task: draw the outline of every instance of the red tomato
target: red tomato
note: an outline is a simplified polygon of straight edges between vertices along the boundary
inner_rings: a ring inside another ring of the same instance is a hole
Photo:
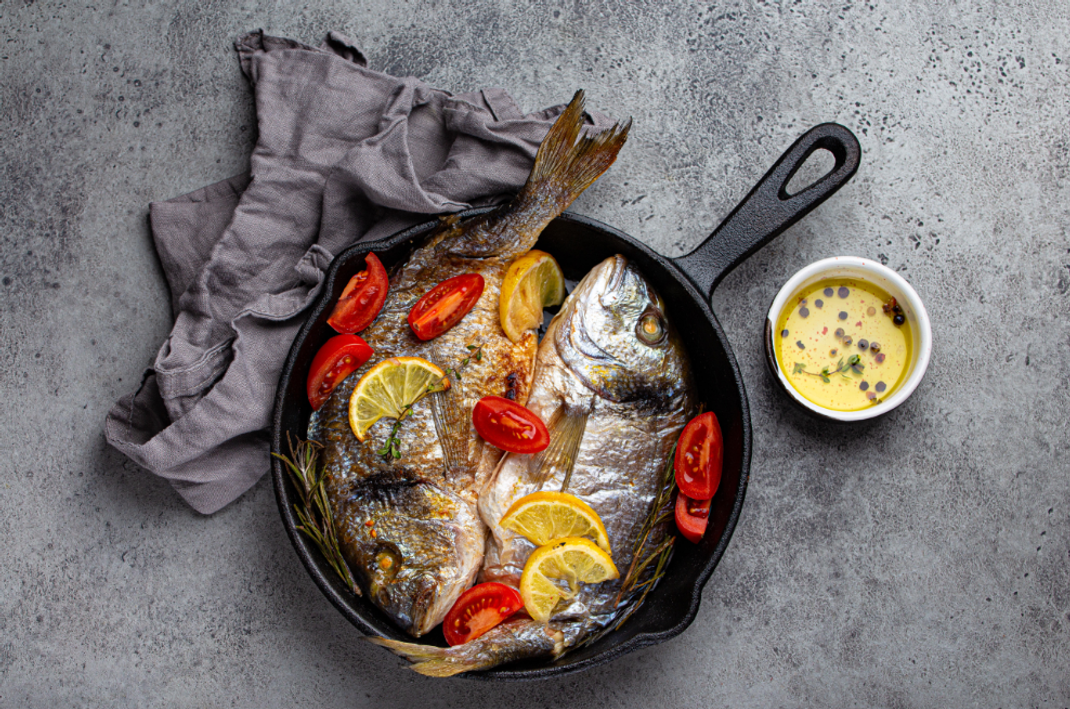
[[[384,305],[389,285],[387,274],[381,262],[373,253],[369,252],[365,257],[366,269],[353,276],[347,284],[327,321],[330,326],[340,333],[351,334],[359,332],[369,326]]]
[[[694,543],[698,543],[706,531],[710,509],[711,499],[701,500],[693,500],[682,493],[678,493],[675,509],[675,520],[678,529],[685,538]]]
[[[318,410],[323,404],[337,385],[356,369],[362,365],[371,357],[373,350],[363,339],[356,335],[344,334],[332,337],[322,346],[313,359],[307,382],[308,397],[313,409]]]
[[[408,321],[413,332],[420,339],[425,341],[437,337],[457,324],[474,306],[484,289],[484,278],[478,274],[461,274],[438,284],[417,301],[408,315]]]
[[[446,641],[450,646],[462,644],[481,636],[523,607],[523,602],[518,591],[501,583],[487,582],[475,586],[467,590],[457,601],[451,609],[443,622],[443,630]]]
[[[707,500],[713,497],[719,485],[722,470],[723,448],[723,440],[721,431],[716,415],[712,412],[707,412],[696,417],[687,424],[679,440],[674,460],[675,478],[679,489],[690,498],[697,500]]]
[[[472,416],[474,426],[478,434],[486,441],[503,450],[516,453],[535,453],[547,448],[549,441],[549,433],[544,423],[535,413],[511,400],[496,396],[485,396],[474,406]]]

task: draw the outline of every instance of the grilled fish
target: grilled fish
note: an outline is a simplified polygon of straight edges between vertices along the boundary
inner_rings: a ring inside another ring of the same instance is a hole
[[[498,525],[503,515],[516,500],[538,490],[565,490],[584,500],[601,516],[608,533],[614,562],[622,572],[630,568],[645,524],[665,511],[654,507],[674,442],[696,407],[688,358],[671,323],[666,318],[662,300],[634,265],[619,255],[600,263],[579,283],[549,327],[539,347],[535,378],[528,407],[551,425],[551,443],[543,453],[532,455],[509,454],[503,459],[489,488],[480,495],[479,512],[491,533],[480,579],[518,587],[524,565],[534,547],[528,540]],[[636,597],[617,580],[585,586],[544,624],[530,619],[510,621],[465,644],[446,649],[380,639],[374,640],[415,662],[412,669],[430,676],[447,676],[527,657],[557,656],[622,617]],[[655,547],[668,532],[666,522],[652,526],[647,548]]]
[[[583,138],[583,94],[579,91],[544,138],[527,182],[512,202],[487,214],[465,221],[449,216],[392,276],[386,303],[374,323],[361,334],[375,352],[373,359],[339,386],[310,422],[310,438],[323,444],[326,484],[343,554],[366,596],[406,631],[417,638],[439,624],[461,593],[471,584],[481,566],[487,531],[477,512],[478,492],[486,485],[502,454],[475,435],[471,422],[471,406],[486,394],[505,396],[523,403],[529,396],[538,341],[534,329],[515,344],[501,330],[498,300],[504,275],[511,261],[531,249],[543,228],[609,167],[626,139],[630,122]],[[387,357],[420,356],[453,373],[451,388],[423,399],[401,425],[402,457],[396,460],[378,453],[395,421],[382,419],[372,426],[364,443],[357,441],[348,423],[348,399],[364,371]],[[484,291],[473,309],[455,327],[428,342],[418,340],[405,319],[416,301],[439,282],[464,273],[479,273],[485,280]]]

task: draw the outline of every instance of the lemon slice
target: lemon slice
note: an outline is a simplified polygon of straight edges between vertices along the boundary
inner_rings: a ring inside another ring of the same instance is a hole
[[[409,356],[386,359],[369,369],[361,378],[352,392],[349,405],[349,422],[357,440],[364,441],[366,432],[375,422],[384,417],[399,418],[405,413],[407,408],[431,392],[449,389],[449,381],[442,369],[422,358]]]
[[[607,532],[598,514],[588,505],[576,496],[564,492],[541,491],[522,497],[512,505],[500,521],[500,526],[520,534],[539,546],[564,537],[589,537],[607,554],[611,553]]]
[[[577,583],[595,583],[619,578],[619,572],[608,554],[588,539],[579,537],[567,537],[537,548],[529,557],[522,573],[519,589],[526,608],[533,619],[544,622],[549,619],[555,606],[562,597],[570,598],[578,592]],[[565,580],[569,586],[565,591],[550,579]]]
[[[554,258],[543,251],[532,250],[512,263],[508,268],[502,284],[500,300],[500,317],[503,330],[512,342],[518,342],[528,330],[536,328],[543,322],[543,308],[563,303],[565,295],[565,286],[563,273]]]

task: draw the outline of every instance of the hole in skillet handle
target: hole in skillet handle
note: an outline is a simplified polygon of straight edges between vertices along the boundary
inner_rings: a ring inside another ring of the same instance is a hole
[[[811,185],[816,183],[819,179],[831,172],[835,165],[835,158],[828,150],[820,148],[812,153],[803,163],[789,181],[785,189],[786,193],[790,196],[795,196]]]
[[[851,131],[839,124],[825,123],[812,128],[804,134],[784,153],[750,192],[706,240],[690,253],[673,260],[675,264],[708,299],[718,284],[737,265],[810,212],[850,180],[859,167],[861,150],[857,139]],[[821,178],[794,194],[790,193],[788,188],[796,174],[814,152],[819,150],[827,150],[835,160],[832,169]]]

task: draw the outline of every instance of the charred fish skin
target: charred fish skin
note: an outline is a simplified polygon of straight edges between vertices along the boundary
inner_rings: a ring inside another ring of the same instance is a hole
[[[457,585],[468,586],[481,559],[482,528],[465,502],[439,486],[401,475],[383,473],[358,481],[338,506],[346,511],[338,525],[340,542],[349,567],[355,569],[368,596],[410,634],[420,636],[432,629],[434,619],[448,612],[450,606],[440,607],[446,601],[437,590]]]
[[[690,362],[657,292],[625,257],[614,256],[595,267],[574,289],[549,327],[539,348],[536,373],[528,407],[551,425],[550,455],[507,455],[501,462],[491,484],[480,497],[479,512],[491,533],[479,581],[495,580],[517,587],[526,561],[535,546],[524,538],[498,525],[506,510],[519,498],[541,489],[569,491],[585,501],[603,518],[616,566],[623,571],[631,565],[638,538],[648,517],[664,512],[653,508],[675,440],[696,409]],[[378,642],[414,662],[412,669],[423,674],[442,676],[486,668],[517,659],[544,656],[556,657],[623,616],[635,596],[622,593],[621,580],[581,586],[578,594],[556,611],[547,624],[531,620],[512,622],[508,628],[448,649],[382,640]],[[654,547],[670,532],[665,522],[654,526],[648,548]],[[554,637],[552,648],[543,638]]]
[[[478,497],[502,457],[500,451],[477,437],[471,424],[471,407],[489,393],[525,402],[531,390],[537,343],[534,329],[515,344],[501,330],[498,299],[508,263],[532,248],[543,227],[559,214],[610,165],[627,137],[627,124],[589,136],[584,135],[583,96],[580,91],[551,128],[539,151],[528,183],[511,203],[469,221],[445,216],[439,228],[414,250],[408,260],[393,269],[388,299],[376,320],[361,335],[376,352],[370,361],[340,384],[310,422],[309,437],[322,443],[327,488],[343,551],[366,596],[406,631],[417,638],[439,624],[455,600],[470,585],[481,565],[487,531],[477,512]],[[387,357],[417,356],[454,371],[471,352],[479,347],[480,357],[465,367],[462,378],[453,378],[450,391],[426,397],[401,424],[402,458],[397,460],[377,454],[395,421],[382,420],[372,426],[364,444],[355,439],[348,424],[348,401],[354,387],[366,370]],[[418,341],[406,322],[409,310],[435,284],[463,273],[478,273],[485,279],[484,291],[474,308],[452,329],[428,342]],[[381,487],[391,494],[374,494]]]

